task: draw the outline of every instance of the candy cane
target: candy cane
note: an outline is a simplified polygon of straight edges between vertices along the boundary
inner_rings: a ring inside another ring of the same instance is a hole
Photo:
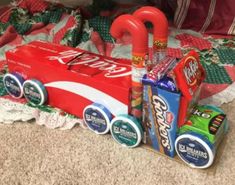
[[[159,63],[159,61],[165,57],[166,53],[167,44],[168,32],[168,22],[163,12],[162,12],[158,9],[154,7],[149,6],[145,6],[137,10],[133,13],[133,16],[137,17],[139,19],[143,22],[151,22],[153,25],[153,52],[152,59],[151,63],[147,66],[147,70],[150,71],[155,65]]]
[[[134,17],[135,16],[125,14],[120,16],[116,19],[114,21],[111,27],[110,31],[111,35],[115,38],[121,38],[125,32],[129,33],[132,37],[132,86],[131,107],[131,114],[140,120],[142,115],[142,100],[143,88],[141,80],[143,76],[146,72],[145,66],[145,62],[148,51],[148,35],[147,30],[145,26],[141,21]]]

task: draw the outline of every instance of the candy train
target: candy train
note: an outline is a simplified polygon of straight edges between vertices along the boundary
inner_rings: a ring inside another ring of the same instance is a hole
[[[162,12],[158,9],[150,6],[146,6],[136,10],[136,11],[132,14],[143,22],[148,22],[152,23],[153,27],[153,49],[152,54],[153,52],[151,59],[152,57],[151,65],[150,63],[147,67],[149,72],[154,66],[158,64],[160,60],[164,58],[166,55],[167,44],[168,36],[168,22],[166,17],[163,12]]]
[[[133,41],[132,60],[116,59],[95,54],[83,50],[41,41],[34,41],[6,52],[8,70],[3,79],[4,86],[9,95],[17,99],[24,98],[33,106],[37,107],[45,104],[62,109],[64,111],[83,119],[89,129],[98,134],[105,134],[110,131],[114,140],[124,146],[131,148],[138,146],[141,142],[151,148],[173,158],[177,155],[188,165],[195,168],[206,168],[212,165],[219,144],[229,129],[225,113],[218,108],[211,106],[197,106],[201,84],[205,77],[205,72],[199,60],[199,56],[195,51],[191,51],[184,57],[178,61],[173,58],[164,58],[162,65],[155,66],[152,77],[148,76],[145,66],[148,53],[148,33],[143,21],[132,15],[122,15],[114,21],[111,27],[111,34],[116,38],[120,38],[126,32],[131,34]],[[154,12],[154,19],[163,21],[163,27],[159,26],[154,29],[155,38],[167,39],[167,36],[163,34],[166,24],[160,11],[153,8],[142,9]]]

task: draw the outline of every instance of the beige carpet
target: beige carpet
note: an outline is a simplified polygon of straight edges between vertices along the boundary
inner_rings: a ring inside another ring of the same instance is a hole
[[[234,102],[221,107],[227,112],[230,125],[230,130],[220,149],[224,151],[218,155],[214,166],[206,170],[202,170],[192,169],[179,162],[171,160],[168,158],[141,147],[133,149],[126,149],[115,143],[112,139],[110,135],[103,136],[99,136],[81,128],[77,127],[69,131],[51,130],[33,123],[17,123],[13,125],[0,125],[0,184],[35,185],[55,185],[59,184],[63,185],[78,184],[82,185],[91,184],[99,185],[108,184],[126,184],[130,185],[161,184],[185,184],[189,185],[193,184],[210,185],[230,185],[235,184],[235,130],[234,126],[235,122],[235,100]]]

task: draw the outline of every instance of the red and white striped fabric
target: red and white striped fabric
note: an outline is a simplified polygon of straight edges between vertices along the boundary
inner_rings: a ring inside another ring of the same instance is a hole
[[[200,32],[208,34],[216,34],[231,35],[235,35],[235,1],[233,0],[181,0],[177,0],[177,8],[175,13],[174,22],[177,28],[190,29]]]
[[[183,54],[181,49],[179,48],[172,48],[168,47],[167,50],[167,55],[173,57],[174,57],[179,59],[183,57]]]
[[[49,3],[44,1],[44,0],[18,0],[17,3],[19,7],[27,9],[31,12],[30,13],[34,14],[35,13],[44,11],[48,8],[49,4]]]
[[[5,23],[8,21],[11,13],[11,8],[7,6],[3,7],[0,7],[0,22]]]
[[[202,38],[196,37],[192,35],[184,33],[182,34],[180,34],[176,36],[176,40],[177,39],[181,41],[181,46],[186,47],[194,47],[200,50],[206,49],[210,49],[212,48],[212,44],[207,40]]]

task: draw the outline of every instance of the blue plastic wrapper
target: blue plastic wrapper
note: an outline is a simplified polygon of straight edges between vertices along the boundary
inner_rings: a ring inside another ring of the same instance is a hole
[[[166,76],[164,77],[157,82],[157,86],[162,89],[173,92],[177,92],[177,88],[172,78]]]

